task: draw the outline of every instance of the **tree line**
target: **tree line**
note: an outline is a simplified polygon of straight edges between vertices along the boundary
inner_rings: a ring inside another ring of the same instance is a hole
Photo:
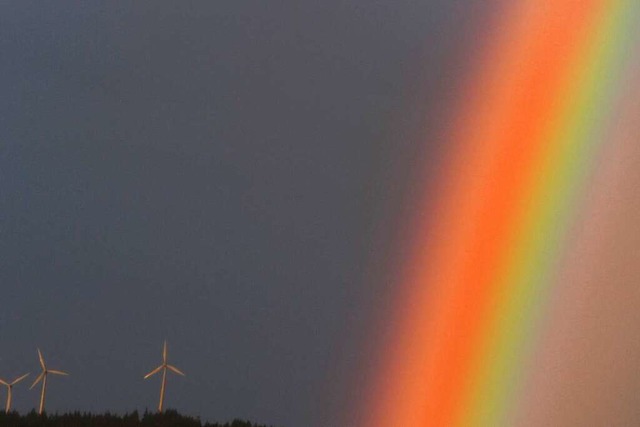
[[[108,413],[102,414],[96,414],[75,412],[64,414],[40,415],[34,410],[27,414],[21,415],[16,412],[5,413],[0,411],[0,426],[5,427],[269,427],[265,425],[255,424],[247,421],[237,420],[225,423],[202,423],[201,419],[182,415],[174,410],[168,410],[162,413],[154,413],[146,412],[141,415],[136,411],[123,415],[117,415]]]

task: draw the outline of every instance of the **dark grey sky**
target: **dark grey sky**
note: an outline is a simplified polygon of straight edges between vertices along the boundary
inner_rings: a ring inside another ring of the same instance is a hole
[[[156,406],[158,378],[143,383],[141,376],[159,363],[162,339],[169,339],[171,360],[189,376],[169,379],[167,406],[214,421],[239,417],[290,427],[324,427],[345,419],[358,371],[370,357],[357,349],[391,284],[369,272],[385,270],[371,262],[386,259],[410,170],[437,165],[437,138],[427,144],[427,129],[445,116],[445,105],[464,69],[466,50],[477,36],[490,1],[237,0],[200,2],[165,1],[101,2],[92,1],[2,2],[0,14],[0,377],[37,371],[36,347],[40,347],[52,367],[69,370],[71,377],[52,379],[48,407],[52,410],[130,410]],[[21,387],[14,392],[18,410],[35,407],[38,394]]]

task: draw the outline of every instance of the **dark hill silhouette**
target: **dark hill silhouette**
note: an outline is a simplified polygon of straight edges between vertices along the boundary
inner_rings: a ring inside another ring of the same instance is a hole
[[[13,412],[6,414],[0,411],[0,426],[5,427],[268,427],[264,425],[255,424],[247,421],[237,420],[225,423],[202,423],[200,419],[182,415],[173,410],[168,410],[161,414],[144,412],[141,416],[136,410],[132,413],[123,415],[82,413],[78,412],[66,414],[39,415],[34,411],[24,415]]]

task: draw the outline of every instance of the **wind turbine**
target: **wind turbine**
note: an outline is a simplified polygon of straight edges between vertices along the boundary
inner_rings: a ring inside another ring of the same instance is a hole
[[[160,413],[163,411],[164,397],[165,393],[166,381],[167,369],[172,371],[177,374],[184,376],[186,375],[174,366],[168,364],[167,359],[167,343],[165,339],[164,343],[162,355],[163,361],[161,365],[156,368],[143,377],[146,379],[154,375],[160,371],[163,371],[158,410]]]
[[[6,409],[6,413],[9,413],[11,409],[12,397],[12,390],[13,386],[25,379],[29,374],[29,373],[26,374],[16,379],[12,382],[8,382],[1,379],[0,380],[0,384],[1,384],[7,387],[7,394]]]
[[[44,411],[45,402],[46,394],[47,378],[48,374],[61,375],[67,376],[69,374],[65,372],[57,370],[47,369],[45,362],[43,358],[42,354],[38,348],[38,353],[40,364],[42,368],[42,372],[37,378],[30,388],[33,389],[38,383],[42,381],[42,387],[40,403],[39,410],[39,414],[42,415]]]

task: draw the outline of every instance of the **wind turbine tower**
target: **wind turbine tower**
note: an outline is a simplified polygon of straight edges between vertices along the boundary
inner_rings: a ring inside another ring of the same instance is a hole
[[[168,364],[167,349],[167,343],[165,339],[164,343],[162,355],[163,361],[161,365],[156,368],[143,377],[146,379],[154,375],[162,370],[162,379],[158,409],[160,413],[163,411],[164,400],[166,384],[166,380],[167,370],[170,370],[179,375],[184,376],[186,375],[174,366]]]
[[[44,411],[46,395],[47,378],[49,374],[60,375],[66,376],[70,374],[62,371],[50,369],[47,368],[44,360],[42,354],[38,348],[38,354],[41,367],[42,367],[42,371],[30,388],[33,389],[38,383],[42,381],[41,400],[40,398],[39,414],[42,415]]]
[[[16,379],[12,382],[8,382],[1,379],[0,380],[0,384],[1,384],[7,387],[7,394],[6,409],[6,413],[9,413],[11,409],[12,399],[12,390],[13,386],[25,379],[29,374],[29,373],[26,374]]]

